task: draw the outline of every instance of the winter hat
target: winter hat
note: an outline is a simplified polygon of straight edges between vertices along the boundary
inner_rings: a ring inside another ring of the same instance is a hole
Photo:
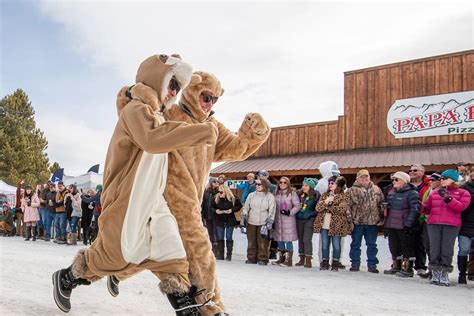
[[[436,181],[440,181],[442,177],[440,173],[439,172],[435,172],[433,173],[429,176],[430,181],[431,180]]]
[[[365,169],[362,169],[358,171],[357,174],[356,178],[358,179],[359,178],[365,176],[370,176],[369,171]]]
[[[308,185],[313,191],[316,186],[318,182],[318,179],[314,178],[304,178],[303,183],[304,185]]]
[[[455,182],[458,182],[459,180],[459,173],[452,169],[448,169],[448,170],[443,171],[441,175],[443,178],[447,178],[451,179]]]
[[[102,191],[103,190],[103,186],[99,184],[99,185],[96,186],[96,191]]]
[[[394,178],[401,180],[406,183],[410,183],[410,177],[407,173],[400,171],[396,171],[391,177],[391,179],[395,179]]]
[[[24,187],[25,191],[28,189],[32,190],[32,186],[31,185],[27,185]]]
[[[268,171],[264,170],[260,170],[258,173],[258,176],[262,176],[266,177],[270,175],[269,174]]]
[[[217,182],[217,178],[213,177],[210,177],[208,181],[208,184],[211,185],[213,183]]]

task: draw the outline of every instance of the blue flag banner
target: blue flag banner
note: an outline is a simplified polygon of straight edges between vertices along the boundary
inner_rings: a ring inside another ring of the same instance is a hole
[[[53,174],[51,178],[51,181],[55,183],[63,180],[64,173],[64,169],[62,167],[61,169],[57,169]]]
[[[99,171],[99,168],[100,164],[97,164],[89,168],[89,171],[88,169],[87,173],[92,172],[97,173],[98,175]]]

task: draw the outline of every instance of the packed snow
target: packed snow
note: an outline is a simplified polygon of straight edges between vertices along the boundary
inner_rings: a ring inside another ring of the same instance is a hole
[[[318,314],[339,315],[474,315],[474,282],[463,285],[457,285],[457,269],[450,276],[453,284],[450,288],[431,285],[425,280],[418,277],[403,279],[382,274],[383,269],[388,269],[391,261],[386,239],[378,237],[380,274],[368,273],[363,266],[360,272],[340,271],[319,271],[317,260],[313,260],[314,268],[244,265],[247,244],[245,235],[236,230],[234,234],[235,248],[232,262],[218,261],[218,280],[229,315],[314,315]],[[55,270],[69,266],[77,250],[85,246],[66,246],[40,240],[26,242],[20,237],[0,237],[1,282],[0,289],[0,315],[63,315],[53,301],[51,275]],[[120,284],[120,295],[114,298],[108,294],[105,278],[89,286],[80,286],[73,290],[71,315],[175,315],[166,298],[159,292],[157,279],[149,272],[144,272]],[[343,264],[349,266],[348,251],[350,236],[345,241]],[[317,250],[318,235],[314,235],[314,245]],[[363,263],[365,258],[363,246]],[[295,252],[294,261],[298,258]]]

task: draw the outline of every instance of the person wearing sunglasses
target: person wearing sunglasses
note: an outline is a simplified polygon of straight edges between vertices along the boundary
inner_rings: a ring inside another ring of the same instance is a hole
[[[242,207],[239,197],[235,196],[227,185],[220,185],[218,188],[218,192],[211,204],[211,211],[215,214],[216,220],[216,232],[218,248],[216,259],[219,260],[224,260],[225,247],[227,250],[225,260],[231,261],[233,249],[233,235],[234,227],[239,224],[236,219],[235,215]]]
[[[471,166],[471,168],[468,181],[463,184],[460,188],[467,190],[471,196],[471,201],[468,208],[460,214],[462,223],[458,237],[458,244],[459,248],[457,261],[458,263],[458,268],[459,272],[458,283],[463,284],[467,284],[466,275],[470,281],[474,281],[474,249],[473,251],[474,244],[473,240],[474,236],[474,166]]]
[[[207,185],[203,195],[203,199],[201,205],[201,215],[204,225],[208,231],[209,239],[212,245],[212,250],[215,256],[217,256],[218,250],[217,240],[216,235],[216,218],[214,213],[211,208],[212,203],[215,197],[218,193],[219,184],[216,178],[210,177]]]
[[[391,176],[393,186],[393,190],[388,193],[387,202],[388,215],[386,217],[384,226],[388,237],[389,247],[393,261],[391,269],[384,271],[384,274],[396,275],[400,277],[413,277],[414,273],[413,269],[415,252],[415,241],[414,230],[418,229],[418,219],[420,211],[420,201],[418,193],[415,186],[410,183],[410,177],[406,172],[398,171]]]
[[[346,236],[351,233],[352,227],[350,219],[349,202],[349,195],[343,191],[346,185],[345,177],[339,176],[333,176],[328,179],[328,188],[327,192],[323,193],[316,206],[317,214],[314,224],[314,232],[320,234],[322,249],[322,260],[320,264],[320,270],[328,270],[330,267],[332,271],[338,271],[341,266],[340,260],[341,254],[341,238]],[[332,245],[332,258],[331,267],[329,264],[331,243]]]
[[[450,286],[449,275],[452,270],[451,266],[454,253],[454,244],[462,223],[461,214],[470,204],[471,196],[468,191],[458,187],[459,175],[454,169],[447,169],[441,174],[442,178],[440,187],[436,189],[429,195],[423,208],[423,213],[429,215],[427,222],[429,238],[430,238],[430,260],[429,264],[432,275],[430,283],[437,285],[446,286]]]
[[[291,188],[290,178],[286,177],[281,177],[279,181],[278,189],[275,195],[276,205],[277,206],[275,216],[275,228],[273,234],[273,238],[278,244],[278,248],[279,259],[271,263],[274,264],[289,267],[293,265],[292,261],[293,255],[293,241],[299,240],[296,229],[296,220],[295,216],[299,211],[301,207],[298,196],[295,190]]]
[[[265,179],[260,179],[255,182],[256,187],[256,191],[249,194],[242,210],[241,226],[247,226],[247,237],[248,243],[246,264],[252,264],[267,265],[269,260],[269,239],[261,235],[262,226],[266,226],[268,232],[272,229],[275,218],[276,204],[275,197],[270,191],[270,182]]]

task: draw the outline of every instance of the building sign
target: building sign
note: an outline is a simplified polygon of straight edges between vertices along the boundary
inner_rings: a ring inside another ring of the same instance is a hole
[[[466,92],[454,93],[399,100],[396,100],[389,110],[387,116],[387,126],[391,133],[397,138],[405,138],[444,135],[456,135],[461,134],[474,133],[474,91],[468,91]]]

